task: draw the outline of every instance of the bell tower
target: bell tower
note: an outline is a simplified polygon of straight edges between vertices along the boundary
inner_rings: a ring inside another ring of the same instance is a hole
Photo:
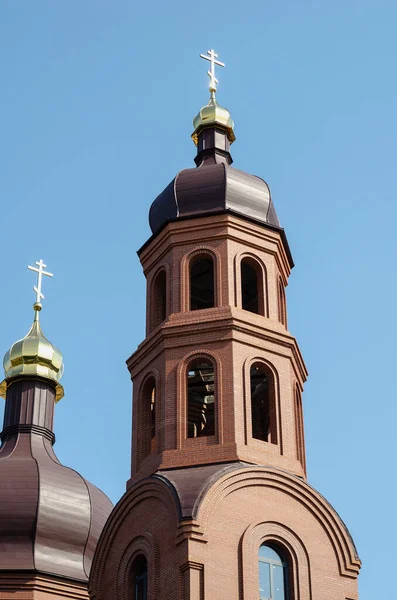
[[[148,217],[153,234],[138,252],[147,281],[146,338],[126,362],[134,384],[133,403],[132,468],[126,492],[109,519],[95,556],[91,580],[91,598],[177,599],[290,600],[357,600],[359,558],[343,522],[322,496],[307,483],[301,394],[307,373],[297,342],[288,330],[285,290],[293,263],[286,236],[278,220],[267,182],[234,168],[229,146],[235,141],[234,124],[228,111],[217,104],[215,65],[222,65],[213,50],[202,56],[210,61],[210,99],[195,118],[192,138],[197,147],[196,168],[182,170],[153,202]]]

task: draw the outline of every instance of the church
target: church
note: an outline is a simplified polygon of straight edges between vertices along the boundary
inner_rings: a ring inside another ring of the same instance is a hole
[[[126,362],[133,382],[131,476],[122,497],[114,508],[107,496],[72,469],[60,464],[54,452],[53,414],[56,403],[62,398],[63,355],[42,333],[40,320],[43,276],[51,276],[42,260],[29,268],[38,274],[33,324],[27,336],[13,345],[4,357],[5,378],[0,391],[6,402],[0,453],[0,600],[52,600],[56,598],[105,600],[358,600],[358,576],[361,563],[349,531],[335,510],[307,481],[302,396],[307,371],[297,342],[288,329],[285,289],[294,263],[285,232],[279,222],[267,182],[232,166],[231,146],[236,139],[231,114],[217,103],[215,67],[224,65],[212,49],[201,57],[209,61],[210,100],[194,118],[192,139],[197,148],[196,166],[179,172],[153,202],[149,210],[150,237],[138,252],[147,283],[146,337]]]

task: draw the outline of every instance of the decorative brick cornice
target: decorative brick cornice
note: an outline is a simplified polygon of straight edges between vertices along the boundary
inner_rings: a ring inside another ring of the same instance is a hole
[[[213,249],[215,240],[227,239],[241,241],[241,234],[250,236],[250,246],[259,250],[263,250],[264,246],[275,256],[280,270],[283,274],[283,279],[286,285],[291,268],[291,264],[285,248],[285,235],[283,230],[274,229],[265,225],[261,225],[231,214],[224,213],[198,218],[193,229],[189,220],[170,223],[156,236],[152,239],[138,252],[146,274],[171,248],[186,245],[186,235],[191,244],[209,244]]]
[[[135,353],[127,361],[127,365],[133,377],[137,375],[151,361],[166,348],[173,348],[173,338],[177,347],[182,347],[184,337],[187,346],[191,345],[192,336],[198,337],[204,334],[208,342],[208,335],[212,333],[219,338],[221,334],[225,340],[229,333],[229,339],[239,339],[239,334],[251,337],[249,344],[254,346],[259,341],[265,341],[274,344],[273,352],[283,355],[291,353],[297,378],[302,382],[306,381],[307,375],[307,370],[295,338],[278,323],[270,319],[231,307],[222,307],[184,313],[178,313],[174,315],[150,336],[142,342]],[[282,349],[288,350],[285,354]]]
[[[45,598],[49,600],[55,600],[62,598],[73,600],[87,600],[89,597],[88,592],[87,583],[80,582],[35,572],[21,571],[17,573],[5,571],[0,571],[0,599],[5,600],[12,597],[13,600],[27,600],[36,598],[37,593],[45,594]],[[9,596],[3,594],[8,592]]]

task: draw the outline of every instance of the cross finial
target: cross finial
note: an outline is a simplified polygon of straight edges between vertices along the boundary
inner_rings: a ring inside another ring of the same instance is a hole
[[[30,266],[27,267],[28,269],[38,273],[37,286],[34,286],[33,289],[36,294],[36,301],[34,305],[34,309],[36,312],[40,311],[42,307],[41,303],[41,299],[44,299],[44,296],[42,292],[42,276],[45,275],[53,278],[53,274],[48,272],[44,270],[46,266],[41,258],[40,261],[36,261],[35,265],[36,264],[38,268]]]
[[[211,50],[207,51],[207,55],[203,54],[200,54],[200,57],[209,61],[211,65],[210,69],[207,73],[210,78],[209,90],[213,95],[216,91],[216,85],[219,83],[215,75],[215,64],[225,68],[225,64],[217,60],[218,56],[212,48]]]

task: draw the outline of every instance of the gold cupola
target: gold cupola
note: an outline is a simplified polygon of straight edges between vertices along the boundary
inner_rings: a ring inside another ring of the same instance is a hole
[[[222,107],[217,103],[214,90],[213,92],[212,90],[210,99],[208,104],[201,108],[199,112],[193,120],[194,131],[192,135],[192,138],[196,146],[198,145],[198,138],[200,133],[204,128],[217,126],[225,130],[230,143],[234,142],[236,138],[234,132],[234,123],[228,110]]]
[[[64,369],[62,353],[43,335],[40,325],[39,316],[42,306],[39,300],[44,297],[41,293],[41,275],[53,275],[43,271],[44,264],[41,260],[39,264],[39,269],[31,268],[31,270],[42,271],[39,275],[38,287],[33,288],[37,294],[37,300],[33,307],[35,312],[34,321],[29,331],[25,337],[15,342],[7,352],[4,357],[3,364],[5,375],[5,379],[0,385],[0,396],[5,397],[7,389],[9,383],[16,378],[33,377],[38,377],[52,381],[56,384],[56,401],[60,401],[64,394],[63,386],[59,384]]]
[[[200,54],[200,57],[210,62],[210,69],[207,73],[210,79],[209,85],[210,99],[207,105],[202,108],[193,120],[194,131],[191,137],[197,147],[199,144],[199,135],[202,130],[209,127],[219,127],[225,131],[230,144],[234,142],[236,138],[234,132],[234,123],[228,110],[222,107],[217,103],[215,94],[218,81],[215,75],[215,64],[224,68],[225,64],[218,60],[218,56],[212,48],[205,54]]]

